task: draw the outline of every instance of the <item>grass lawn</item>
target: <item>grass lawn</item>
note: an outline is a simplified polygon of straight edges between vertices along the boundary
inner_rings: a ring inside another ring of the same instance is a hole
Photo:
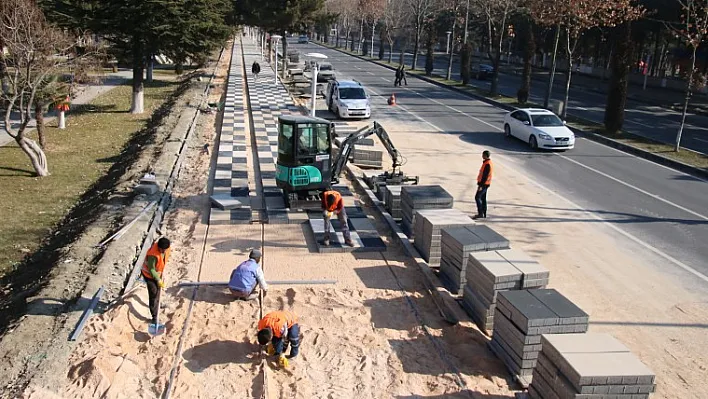
[[[67,114],[66,130],[56,129],[56,121],[52,121],[47,129],[47,147],[46,152],[51,175],[44,178],[36,178],[28,158],[14,142],[0,148],[0,274],[4,274],[26,255],[36,250],[42,240],[67,213],[81,195],[108,170],[117,159],[122,149],[132,136],[142,128],[154,110],[160,106],[178,86],[178,82],[157,81],[145,85],[145,113],[140,116],[128,114],[131,98],[131,87],[127,85],[117,87],[105,93],[90,103],[82,106],[74,106]],[[37,139],[34,131],[29,137]]]
[[[676,160],[699,168],[708,169],[708,156],[684,149],[678,153],[674,151],[673,145],[660,143],[638,136],[624,132],[620,134],[611,134],[606,132],[603,125],[580,118],[569,116],[566,118],[569,125],[576,128],[584,131],[596,133],[631,146],[636,147],[655,154]],[[517,107],[522,107],[518,102],[516,98],[508,97],[499,95],[495,97],[491,97],[488,92],[474,87],[462,85],[461,81],[449,80],[435,75],[428,78],[449,86],[453,86],[466,92],[491,99],[498,102]],[[383,61],[369,57],[363,57],[380,64],[398,67],[399,63],[396,61],[389,63],[385,60]],[[407,73],[411,75],[425,75],[424,70],[414,70],[406,69]],[[536,107],[543,108],[541,104],[526,103],[523,107]],[[343,51],[355,55],[357,54],[348,50]],[[327,47],[334,48],[333,46],[327,44]]]

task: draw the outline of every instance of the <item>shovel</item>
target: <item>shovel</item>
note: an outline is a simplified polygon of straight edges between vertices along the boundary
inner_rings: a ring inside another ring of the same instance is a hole
[[[152,336],[156,336],[164,334],[166,329],[164,324],[160,324],[159,321],[160,305],[158,300],[157,308],[156,323],[150,323],[148,326],[148,333]]]

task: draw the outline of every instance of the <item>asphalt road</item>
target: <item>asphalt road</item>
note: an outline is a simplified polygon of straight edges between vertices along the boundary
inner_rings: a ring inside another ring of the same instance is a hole
[[[607,222],[609,227],[666,262],[666,270],[692,281],[708,282],[708,207],[708,182],[578,137],[575,150],[564,152],[534,152],[529,150],[525,143],[504,137],[502,132],[503,110],[410,76],[406,87],[395,89],[400,111],[418,119],[444,133],[459,135],[463,152],[466,142],[485,146],[523,170],[538,184],[572,202],[568,207],[569,219],[587,218],[589,222]],[[370,93],[374,102],[372,120],[376,119],[378,107],[385,106],[385,100],[394,90],[392,83],[392,71],[367,61],[312,44],[293,46],[305,51],[316,51],[326,54],[337,70],[340,78],[353,78],[362,83]],[[529,209],[529,221],[534,220],[533,209]],[[478,154],[471,154],[471,159],[477,160]],[[591,218],[584,211],[591,212]]]
[[[674,143],[680,123],[681,114],[673,110],[643,103],[628,99],[626,109],[624,129],[634,134],[667,143]],[[599,123],[603,123],[606,98],[605,94],[573,87],[571,78],[571,85],[569,105],[569,114]],[[686,120],[686,124],[682,136],[682,147],[708,154],[708,117],[689,113]],[[520,75],[506,74],[500,74],[499,85],[499,92],[504,95],[515,97],[521,81]],[[546,91],[547,83],[532,79],[530,101],[543,104]],[[565,74],[556,74],[552,98],[558,100],[564,100],[565,85]],[[447,56],[440,55],[435,58],[435,74],[446,76],[448,61]],[[490,86],[490,81],[480,81],[472,79],[470,85],[488,90]],[[456,57],[453,63],[452,74],[454,79],[459,78],[459,63]],[[424,69],[426,57],[422,53],[418,59],[417,65],[418,69]],[[406,64],[408,68],[412,63],[412,54],[406,54]],[[397,62],[400,56],[400,52],[394,52],[393,61]],[[606,86],[608,83],[598,81],[598,85]],[[374,54],[378,54],[378,46],[375,46]],[[489,64],[489,60],[485,59],[481,63]],[[388,61],[388,51],[383,59]],[[629,87],[630,92],[637,88]]]

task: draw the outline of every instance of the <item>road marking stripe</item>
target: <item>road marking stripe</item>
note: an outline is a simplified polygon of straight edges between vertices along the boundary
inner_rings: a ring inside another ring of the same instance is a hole
[[[679,267],[697,277],[708,284],[708,277],[697,270],[687,265],[657,248],[645,242],[631,234],[616,226],[612,223],[593,212],[582,207],[571,200],[556,192],[544,186],[522,172],[516,173],[537,187],[570,204],[578,210],[583,211],[591,217],[595,219],[638,244]],[[439,132],[445,134],[451,134],[429,122],[419,116],[402,105],[397,107],[410,114],[417,119],[427,124]],[[502,159],[508,163],[512,163],[510,159],[502,155],[497,155],[497,157]],[[375,95],[384,98],[381,94],[371,90]],[[470,117],[474,119],[478,118]]]

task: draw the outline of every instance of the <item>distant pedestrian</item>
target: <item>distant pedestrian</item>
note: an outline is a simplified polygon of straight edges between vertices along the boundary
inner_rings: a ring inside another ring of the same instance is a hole
[[[400,66],[396,69],[395,74],[394,88],[400,86],[401,82],[401,68]]]
[[[491,184],[493,172],[493,165],[491,160],[489,151],[485,150],[482,154],[483,162],[480,168],[477,179],[477,191],[475,197],[478,211],[477,215],[472,218],[474,219],[487,218],[487,201],[486,197],[488,189]]]
[[[229,288],[232,294],[235,299],[246,300],[256,299],[258,295],[256,292],[256,286],[259,285],[264,292],[267,291],[267,286],[262,269],[259,264],[262,256],[261,250],[253,249],[249,255],[249,259],[241,263],[237,268],[232,271],[229,282]]]
[[[157,324],[157,318],[161,289],[164,288],[163,272],[166,264],[169,259],[171,250],[170,248],[171,244],[169,239],[163,237],[153,243],[148,251],[141,272],[146,283],[148,291],[148,303],[152,319],[151,324]]]
[[[405,66],[402,64],[400,68],[401,80],[400,79],[399,82],[399,86],[401,85],[401,81],[407,86],[407,81],[406,77]]]
[[[258,76],[259,72],[260,74],[261,68],[258,62],[256,61],[254,61],[252,65],[252,74],[254,75],[255,79],[256,82],[258,78]]]

